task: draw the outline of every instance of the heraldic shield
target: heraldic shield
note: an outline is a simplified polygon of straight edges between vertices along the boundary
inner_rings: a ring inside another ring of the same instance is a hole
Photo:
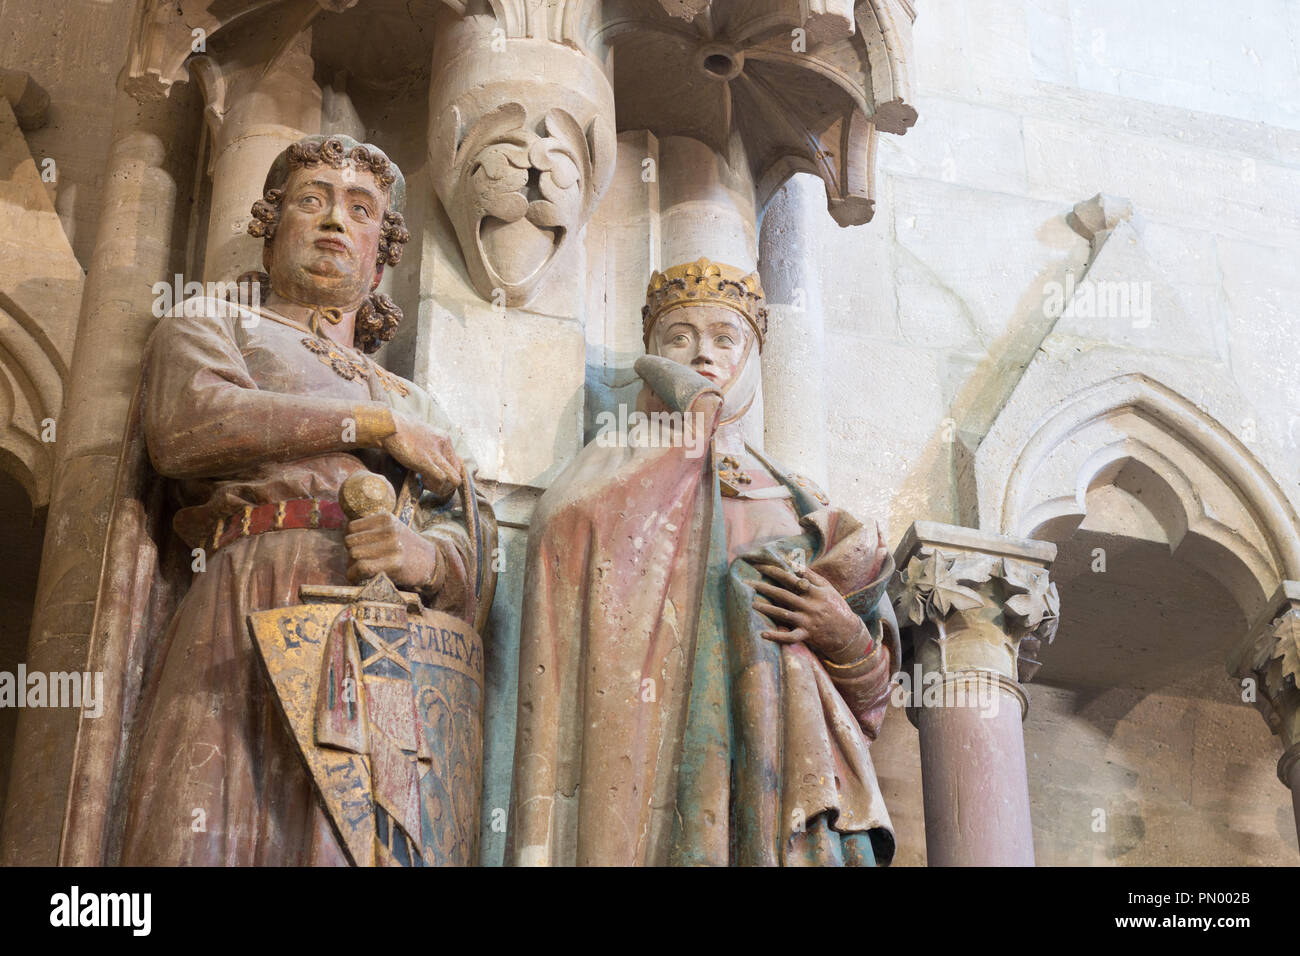
[[[483,647],[479,635],[459,618],[423,607],[417,596],[399,591],[382,573],[360,587],[304,586],[300,592],[303,605],[253,613],[248,618],[252,638],[280,707],[342,846],[354,866],[419,866],[472,865],[477,857],[482,745]]]

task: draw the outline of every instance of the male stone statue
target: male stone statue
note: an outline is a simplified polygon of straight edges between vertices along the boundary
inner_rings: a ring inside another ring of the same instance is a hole
[[[597,437],[542,495],[530,533],[522,624],[518,718],[509,858],[524,865],[870,865],[890,862],[894,840],[867,746],[880,727],[899,654],[896,625],[884,588],[893,566],[879,534],[830,504],[810,482],[781,470],[744,442],[741,420],[755,398],[767,317],[757,276],[703,259],[653,275],[642,315],[646,354],[635,366],[645,384],[638,399],[636,435]]]
[[[120,858],[127,864],[339,864],[348,862],[249,638],[249,614],[299,603],[302,586],[340,588],[382,575],[432,608],[481,628],[495,582],[483,559],[496,535],[490,509],[452,494],[471,480],[432,397],[366,357],[391,336],[402,314],[386,296],[374,294],[386,266],[397,264],[408,237],[400,212],[405,188],[401,171],[376,147],[335,135],[308,137],[284,150],[270,170],[249,231],[264,240],[264,293],[259,304],[240,309],[217,299],[192,300],[160,321],[145,358],[140,414],[149,457],[176,500],[173,529],[195,557],[193,579],[169,620],[164,618],[141,655],[144,683],[124,789],[125,825]],[[405,468],[422,478],[409,525],[387,510],[349,521],[339,506],[340,489],[348,477],[367,470],[400,482]],[[417,832],[395,852],[408,864],[419,843]],[[140,608],[129,618],[148,621],[148,612]],[[379,837],[396,847],[391,832]]]

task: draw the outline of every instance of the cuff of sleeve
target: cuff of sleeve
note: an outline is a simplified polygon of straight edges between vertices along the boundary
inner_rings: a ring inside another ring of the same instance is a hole
[[[419,590],[428,598],[436,597],[442,589],[446,576],[446,562],[437,544],[431,542],[432,546],[435,566],[432,574],[428,581],[419,586]]]
[[[823,660],[827,673],[836,684],[856,683],[862,678],[873,674],[879,667],[884,650],[883,644],[873,639],[868,630],[866,651],[857,660],[845,665],[840,665],[828,660]]]
[[[356,406],[353,411],[353,417],[356,423],[356,436],[357,444],[367,447],[378,447],[382,440],[396,433],[396,425],[391,409],[377,402]]]
[[[856,671],[861,663],[872,654],[873,650],[878,644],[870,630],[864,622],[859,621],[859,629],[857,635],[844,652],[836,655],[842,659],[847,656],[848,660],[845,664],[832,660],[828,657],[821,657],[829,673],[844,673],[850,671]]]

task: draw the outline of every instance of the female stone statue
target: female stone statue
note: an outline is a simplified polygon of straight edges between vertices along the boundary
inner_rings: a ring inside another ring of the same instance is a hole
[[[767,320],[757,276],[703,259],[653,275],[642,316],[647,355],[636,364],[643,381],[636,436],[598,436],[558,478],[539,502],[530,534],[521,638],[520,683],[509,859],[520,865],[867,865],[890,862],[894,840],[867,746],[880,728],[898,655],[897,630],[884,588],[893,566],[879,534],[833,506],[808,480],[786,473],[743,442],[740,420],[754,399]]]

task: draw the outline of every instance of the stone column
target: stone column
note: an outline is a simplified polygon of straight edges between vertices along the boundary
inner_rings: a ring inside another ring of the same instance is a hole
[[[895,592],[895,607],[902,632],[904,684],[913,694],[907,713],[920,732],[928,863],[933,866],[1034,865],[1034,858],[1022,721],[1029,706],[1023,683],[1038,669],[1037,652],[1042,641],[1053,639],[1058,621],[1059,599],[1047,571],[1056,554],[1056,545],[931,522],[915,522],[895,553],[902,580]]]
[[[26,661],[28,672],[81,671],[86,668],[92,618],[120,448],[143,347],[153,327],[153,284],[182,270],[185,230],[175,228],[177,212],[189,199],[199,119],[198,103],[187,86],[175,86],[168,98],[141,103],[125,92],[119,79],[97,239],[83,293],[77,338],[64,408],[57,420],[54,477],[31,636]],[[0,865],[51,865],[56,863],[80,712],[72,709],[23,709],[17,725],[11,779],[0,843]]]
[[[828,484],[828,432],[824,382],[825,364],[824,313],[817,267],[816,222],[825,215],[825,192],[821,179],[801,173],[791,178],[770,200],[763,215],[759,243],[759,266],[770,315],[767,347],[763,359],[764,430],[766,451],[776,460],[800,471],[825,488]]]
[[[704,142],[685,136],[670,136],[659,139],[659,178],[661,241],[660,261],[663,268],[692,261],[702,256],[749,271],[757,267],[756,216],[754,189],[747,162],[741,161],[729,163]]]
[[[722,156],[701,140],[683,136],[670,136],[659,139],[660,269],[693,261],[703,257],[748,271],[757,269],[757,215],[755,189],[747,160],[742,155]],[[756,448],[764,449],[764,391],[761,381],[750,409],[741,421],[746,441]],[[764,349],[765,356],[774,351],[770,342]]]
[[[1277,767],[1278,777],[1291,791],[1297,832],[1300,837],[1300,691],[1296,688],[1300,679],[1300,581],[1284,581],[1247,633],[1246,639],[1228,656],[1229,673],[1241,679],[1243,700],[1255,703],[1272,732],[1280,738],[1285,748]]]
[[[313,79],[314,63],[310,54],[311,30],[304,30],[267,71],[265,62],[258,60],[245,64],[220,64],[209,56],[197,59],[192,69],[203,91],[212,146],[209,167],[212,183],[203,272],[204,282],[232,281],[245,271],[261,268],[262,241],[246,233],[253,203],[260,197],[265,175],[280,152],[302,137],[319,133],[322,125],[322,91]]]
[[[480,860],[485,865],[503,864],[512,780],[520,618],[528,523],[539,495],[582,447],[587,353],[584,324],[590,288],[584,229],[609,183],[617,155],[613,90],[600,62],[575,43],[562,42],[558,20],[551,31],[536,28],[560,8],[531,5],[525,23],[513,19],[515,8],[508,4],[494,8],[502,17],[440,13],[430,71],[427,129],[429,163],[408,180],[408,208],[428,204],[420,252],[419,313],[413,360],[413,381],[429,389],[464,436],[479,469],[479,485],[491,497],[500,527],[497,591],[488,628]],[[434,187],[417,197],[421,181]]]

